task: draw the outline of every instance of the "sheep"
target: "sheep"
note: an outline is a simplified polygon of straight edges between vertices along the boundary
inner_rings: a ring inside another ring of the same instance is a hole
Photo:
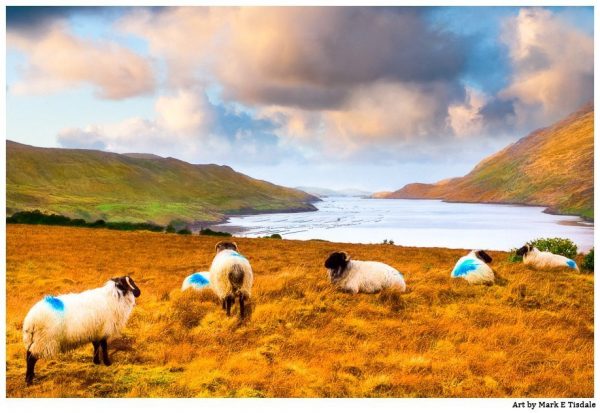
[[[373,293],[378,292],[385,288],[394,287],[398,288],[400,292],[406,291],[406,285],[403,276],[399,271],[388,265],[380,262],[368,261],[351,260],[347,253],[341,251],[332,253],[326,260],[324,265],[328,270],[329,279],[337,288],[343,291],[354,293],[362,292],[367,293]]]
[[[140,290],[131,277],[125,276],[111,279],[102,287],[77,293],[46,297],[34,304],[25,317],[23,324],[23,340],[25,345],[27,367],[25,381],[30,386],[35,375],[34,370],[37,360],[41,358],[51,358],[59,353],[68,351],[87,343],[93,343],[93,364],[100,364],[100,348],[103,355],[103,361],[106,366],[111,365],[107,345],[107,339],[118,334],[127,322],[135,304],[135,298],[140,297]]]
[[[463,278],[470,284],[494,283],[494,271],[487,265],[492,262],[492,258],[483,250],[474,250],[459,259],[451,273],[451,278]]]
[[[527,244],[516,251],[516,256],[523,256],[523,263],[537,269],[554,268],[568,268],[579,272],[579,268],[574,260],[563,256],[546,251],[541,251],[537,248],[529,244]]]
[[[246,318],[253,282],[253,272],[249,261],[242,255],[238,252],[238,248],[236,242],[221,241],[215,245],[216,254],[212,262],[209,273],[210,275],[210,284],[213,290],[221,301],[223,309],[226,311],[227,316],[231,316],[231,308],[235,301],[236,297],[239,298],[240,314],[241,319]]]
[[[192,274],[185,278],[182,284],[181,290],[184,291],[189,288],[192,288],[196,290],[199,290],[207,288],[210,286],[210,275],[208,271],[203,272],[197,272]]]

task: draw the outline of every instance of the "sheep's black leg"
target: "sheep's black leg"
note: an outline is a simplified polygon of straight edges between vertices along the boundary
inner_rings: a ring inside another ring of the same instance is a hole
[[[100,345],[102,349],[103,357],[103,361],[106,366],[110,366],[112,364],[109,358],[107,346],[107,339],[105,338],[100,341]]]
[[[226,308],[226,312],[227,316],[230,316],[231,314],[231,308],[235,300],[234,296],[230,294],[231,295],[226,296],[225,301]]]
[[[94,348],[93,359],[93,363],[97,365],[101,364],[100,359],[100,342],[98,341],[93,341],[92,343]]]
[[[30,351],[27,351],[26,357],[27,367],[26,375],[25,380],[27,385],[31,385],[34,377],[35,377],[34,370],[37,359],[36,357],[32,355]]]
[[[225,297],[222,301],[222,309],[225,310],[226,310],[227,301],[227,297]]]
[[[239,295],[240,316],[241,320],[245,318],[245,297],[244,293],[240,292]]]

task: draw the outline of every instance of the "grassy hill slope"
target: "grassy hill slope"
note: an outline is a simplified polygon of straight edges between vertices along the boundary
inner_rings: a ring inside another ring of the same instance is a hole
[[[435,184],[410,184],[397,191],[381,195],[385,198],[426,198],[443,199],[448,201],[517,203],[548,206],[549,212],[578,215],[588,218],[594,218],[593,199],[594,115],[593,106],[589,104],[565,119],[547,128],[538,130],[482,161],[467,176],[441,181]]]
[[[300,191],[279,186],[243,175],[226,166],[210,165],[194,165],[175,159],[140,154],[122,155],[99,151],[32,147],[7,140],[7,214],[21,210],[38,209],[77,218],[134,221],[150,221],[160,224],[165,224],[175,219],[191,222],[196,221],[218,221],[226,214],[234,214],[279,211],[307,211],[316,209],[309,203],[319,199]]]
[[[504,281],[492,286],[469,286],[463,279],[450,279],[450,270],[465,251],[436,248],[410,248],[387,245],[338,244],[325,242],[235,238],[242,252],[251,261],[255,277],[253,292],[254,310],[249,323],[239,326],[236,317],[228,318],[210,294],[179,291],[184,277],[195,271],[208,269],[214,254],[215,237],[20,225],[8,225],[6,270],[6,391],[8,397],[517,397],[594,397],[594,274],[563,271],[537,271],[506,260],[507,253],[491,252],[493,269]],[[122,337],[108,343],[113,363],[109,368],[92,364],[92,344],[52,360],[38,362],[33,386],[24,386],[25,352],[22,340],[22,321],[30,307],[45,295],[79,291],[102,285],[109,277],[130,273],[142,291]],[[384,261],[404,273],[409,291],[399,296],[391,293],[350,295],[334,290],[327,280],[323,263],[329,252],[343,249],[356,259]]]

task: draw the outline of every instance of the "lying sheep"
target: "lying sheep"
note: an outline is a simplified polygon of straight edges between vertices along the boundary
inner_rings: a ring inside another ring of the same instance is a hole
[[[579,272],[579,268],[574,260],[563,256],[546,251],[541,251],[537,248],[529,244],[527,244],[516,251],[516,256],[523,256],[523,263],[537,269],[558,268],[568,268]]]
[[[100,349],[102,350],[103,362],[108,367],[111,363],[108,353],[107,339],[117,335],[125,325],[135,304],[135,298],[140,296],[140,291],[131,277],[126,276],[112,279],[102,287],[82,292],[56,296],[47,296],[35,304],[29,311],[24,320],[23,327],[23,338],[26,349],[27,370],[25,379],[27,384],[31,384],[34,377],[35,364],[39,358],[52,358],[57,354],[91,342],[94,348],[93,359],[94,364],[100,364]]]
[[[215,245],[216,254],[210,268],[210,284],[213,290],[222,302],[223,307],[229,317],[231,313],[231,308],[237,298],[239,299],[240,313],[240,318],[246,318],[253,281],[253,272],[249,262],[245,257],[238,252],[237,244],[235,242],[221,241]]]
[[[192,274],[185,278],[182,284],[181,290],[184,291],[189,288],[194,288],[192,289],[199,290],[204,289],[210,286],[210,274],[207,270],[206,272],[197,272]]]
[[[402,274],[391,266],[380,262],[368,261],[351,260],[347,253],[343,252],[334,252],[325,260],[325,266],[328,270],[330,281],[339,289],[347,292],[356,293],[360,292],[369,293],[375,293],[385,288],[396,287],[403,292],[406,290],[406,285]]]
[[[492,258],[483,250],[473,250],[468,254],[460,258],[457,262],[451,274],[451,278],[464,278],[469,284],[494,283],[494,271],[487,265],[492,262]]]

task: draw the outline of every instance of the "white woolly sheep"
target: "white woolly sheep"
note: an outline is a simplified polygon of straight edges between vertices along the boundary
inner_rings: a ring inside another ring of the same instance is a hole
[[[563,256],[546,251],[542,251],[531,245],[527,244],[516,251],[516,255],[523,257],[523,263],[537,269],[556,268],[568,268],[579,272],[579,268],[574,260]]]
[[[184,291],[189,288],[197,290],[201,290],[210,287],[210,273],[207,271],[203,272],[197,272],[190,275],[185,278],[182,284],[181,290]]]
[[[460,258],[457,262],[451,274],[451,278],[464,278],[469,284],[494,283],[494,271],[487,265],[492,262],[492,258],[483,250],[473,250],[468,254]]]
[[[253,272],[249,261],[242,255],[238,251],[237,244],[234,242],[221,241],[215,245],[216,254],[210,268],[210,286],[222,302],[223,307],[229,317],[231,313],[231,308],[235,301],[236,297],[239,298],[240,314],[242,320],[247,314],[248,307],[253,283]]]
[[[61,352],[67,351],[91,342],[94,348],[93,359],[94,364],[100,364],[100,347],[103,354],[103,361],[108,367],[111,363],[108,354],[107,339],[118,334],[126,324],[135,304],[135,299],[141,292],[131,277],[126,276],[111,279],[102,287],[77,293],[46,297],[38,302],[30,309],[23,322],[23,339],[27,351],[26,356],[27,365],[26,384],[32,383],[36,361],[41,358],[50,358]]]
[[[351,260],[347,253],[343,252],[334,252],[329,256],[325,262],[325,266],[328,270],[330,281],[338,288],[344,291],[354,293],[362,292],[367,293],[375,293],[385,288],[396,287],[403,293],[406,289],[406,285],[403,276],[399,271],[388,265],[380,262],[368,261]]]

